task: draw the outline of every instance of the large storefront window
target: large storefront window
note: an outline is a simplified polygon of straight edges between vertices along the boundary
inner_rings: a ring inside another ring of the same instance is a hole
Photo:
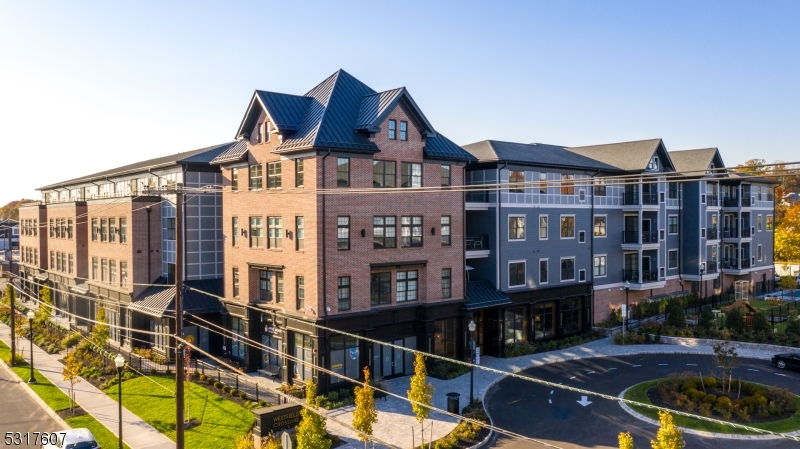
[[[301,360],[303,362],[296,362],[294,369],[294,378],[305,381],[312,379],[312,374],[313,362],[311,337],[306,335],[299,334],[295,334],[295,345],[294,354],[296,358]]]
[[[525,317],[525,306],[521,307],[518,307],[506,309],[504,313],[504,322],[505,320],[504,333],[505,343],[508,344],[514,343],[520,341],[527,341],[527,337]]]
[[[150,341],[153,347],[162,351],[166,351],[168,334],[169,327],[163,319],[149,319]]]
[[[266,348],[263,349],[262,365],[261,367],[268,370],[281,369],[283,362],[282,357],[280,356],[282,349],[282,340],[273,335],[262,335],[262,343]]]
[[[231,331],[236,336],[232,338],[231,347],[231,356],[240,360],[244,360],[245,356],[245,350],[246,346],[243,340],[245,331],[244,326],[244,321],[239,318],[231,317]]]
[[[343,336],[334,336],[330,338],[331,350],[330,358],[331,362],[330,369],[337,374],[351,379],[358,380],[359,376],[360,358],[358,342],[356,338]],[[330,381],[331,384],[343,382],[347,379],[332,375]]]
[[[456,341],[457,321],[454,317],[450,319],[440,320],[434,321],[434,354],[452,358],[456,358]]]
[[[581,331],[581,316],[582,318],[581,301],[580,297],[571,299],[564,300],[563,305],[563,333],[568,334]]]
[[[119,342],[119,329],[118,314],[116,311],[106,310],[106,314],[107,322],[109,326],[109,337],[111,341]]]
[[[542,339],[551,337],[555,335],[555,316],[556,302],[549,302],[539,303],[534,305],[534,316],[533,321],[534,325],[535,339]]]

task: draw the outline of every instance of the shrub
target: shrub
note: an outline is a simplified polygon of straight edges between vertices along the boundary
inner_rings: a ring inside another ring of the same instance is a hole
[[[729,419],[732,415],[733,406],[731,401],[727,396],[722,396],[717,399],[716,405],[714,406],[714,410],[721,414],[724,418]]]
[[[710,404],[705,402],[701,404],[700,403],[699,410],[700,414],[704,415],[702,416],[710,417],[712,413],[711,411],[712,409],[712,404]]]
[[[685,327],[686,323],[685,318],[685,314],[683,308],[678,301],[676,301],[671,303],[667,311],[668,315],[667,321],[667,325],[681,328]]]
[[[213,384],[215,388],[219,389],[223,389],[223,384],[221,382],[217,381]]]
[[[714,377],[709,377],[703,377],[703,383],[707,389],[713,389],[717,387],[717,379]]]
[[[231,387],[230,387],[226,385],[227,386],[223,386],[222,390],[227,393],[231,391]]]
[[[151,368],[153,369],[150,369],[150,374],[153,376],[157,375],[157,370],[155,368]]]
[[[165,370],[165,374],[167,375],[171,375],[172,374],[172,370],[168,368]]]
[[[213,378],[209,377],[207,377],[206,382],[210,385],[214,385],[216,382]]]
[[[228,392],[230,395],[231,396],[238,396],[238,390],[231,388]]]
[[[259,406],[262,407],[266,407],[266,401],[262,400],[259,400],[258,403]]]
[[[515,357],[532,354],[536,352],[536,346],[526,341],[519,341],[510,344],[506,346],[504,354],[507,358]]]
[[[706,396],[706,394],[701,391],[696,390],[692,393],[691,397],[694,401],[701,402],[703,402]]]
[[[244,400],[247,396],[245,392],[239,392],[239,397]]]
[[[713,394],[709,394],[711,393],[705,395],[702,402],[711,406],[715,405],[717,401],[717,397]]]
[[[714,324],[714,315],[711,306],[706,306],[702,308],[702,309],[698,319],[698,326],[706,330],[711,329]]]
[[[81,337],[79,333],[74,333],[67,336],[62,339],[61,344],[64,349],[66,349],[70,348],[75,345],[81,340]]]
[[[726,314],[726,327],[732,331],[739,332],[743,332],[745,329],[745,323],[744,318],[742,314],[738,309],[734,309]]]

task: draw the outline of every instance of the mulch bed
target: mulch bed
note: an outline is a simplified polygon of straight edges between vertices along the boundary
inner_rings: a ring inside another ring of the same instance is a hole
[[[85,410],[80,407],[76,405],[71,411],[69,408],[62,410],[56,412],[59,417],[65,420],[71,418],[80,416],[88,414]]]
[[[785,413],[779,416],[772,416],[768,418],[762,418],[759,414],[754,411],[750,411],[750,421],[744,421],[740,419],[734,414],[730,418],[726,419],[712,408],[712,413],[710,418],[731,422],[744,424],[763,423],[778,421],[788,418],[795,413]],[[683,407],[679,407],[662,399],[660,394],[657,385],[647,390],[646,394],[651,403],[656,406],[675,409],[702,416],[697,409],[690,412]],[[711,393],[718,397],[723,395],[722,390],[718,388],[713,389],[707,389],[708,393]],[[729,397],[732,401],[736,399],[736,395],[732,393]]]

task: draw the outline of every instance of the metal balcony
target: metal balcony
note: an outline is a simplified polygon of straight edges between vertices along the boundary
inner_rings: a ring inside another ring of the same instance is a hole
[[[727,259],[723,260],[722,265],[723,269],[739,269],[739,263],[738,259]]]
[[[751,207],[751,198],[749,197],[743,197],[741,201],[741,207]]]
[[[711,206],[714,207],[719,205],[719,197],[715,195],[714,196],[708,195],[706,198],[707,206]]]
[[[738,197],[725,197],[723,200],[723,206],[726,207],[739,207],[739,204]]]
[[[723,238],[738,238],[738,229],[734,227],[725,227],[727,228],[723,228],[723,230],[722,234]]]
[[[741,235],[740,233],[741,238],[750,238],[751,236],[751,229],[749,225],[744,227],[741,230]]]
[[[705,273],[709,274],[718,272],[717,271],[717,262],[713,261],[709,262],[706,262],[705,267]]]
[[[465,251],[480,251],[489,249],[489,240],[488,235],[476,236],[466,236],[465,241]]]
[[[718,229],[716,228],[708,228],[706,233],[707,239],[711,240],[715,240],[718,239]]]

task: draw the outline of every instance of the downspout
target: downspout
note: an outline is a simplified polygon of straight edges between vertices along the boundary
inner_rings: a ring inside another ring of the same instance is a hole
[[[683,283],[682,275],[683,239],[683,232],[682,230],[683,226],[682,217],[683,213],[682,204],[683,183],[679,181],[678,186],[678,198],[679,204],[678,213],[679,239],[678,243],[679,247],[678,267],[679,271],[679,282],[682,292],[684,288]],[[669,235],[669,221],[667,224],[667,235]],[[667,214],[668,218],[670,216]]]
[[[177,207],[180,207],[180,212],[183,216],[181,229],[181,235],[176,237],[182,239],[183,243],[181,246],[182,252],[182,267],[178,267],[182,273],[181,278],[184,282],[186,279],[186,269],[185,271],[187,255],[185,235],[187,226],[185,224],[185,204],[185,199],[180,204],[176,204],[176,214],[178,213]],[[180,187],[185,187],[186,183],[186,176],[187,166],[183,164],[181,173],[182,175]],[[176,181],[176,188],[179,187]],[[176,194],[176,203],[178,197]],[[156,175],[160,178],[160,176]]]
[[[497,290],[501,290],[501,265],[502,261],[501,252],[500,237],[502,230],[500,221],[502,204],[501,198],[500,175],[501,170],[507,167],[508,163],[504,162],[502,169],[498,167],[497,170],[497,197],[496,230],[497,228],[496,237],[496,244],[498,259],[496,272]]]
[[[322,268],[323,290],[323,308],[324,316],[328,316],[327,297],[327,287],[326,264],[326,255],[327,251],[326,242],[326,204],[325,193],[322,196]],[[322,159],[322,188],[326,189],[326,167],[325,163],[328,156],[330,156],[331,150],[329,147],[327,154]]]
[[[594,183],[595,177],[600,173],[599,169],[595,174],[591,175],[591,179],[592,179],[590,195],[591,201],[590,234],[590,252],[591,270],[590,281],[592,288],[590,306],[590,320],[591,326],[594,326],[594,276],[593,272],[594,254],[594,212],[595,201],[594,188]]]
[[[145,209],[147,213],[147,269],[148,267],[147,274],[147,282],[149,283],[151,280],[151,253],[150,255],[151,249],[151,218],[152,206],[146,206]]]

